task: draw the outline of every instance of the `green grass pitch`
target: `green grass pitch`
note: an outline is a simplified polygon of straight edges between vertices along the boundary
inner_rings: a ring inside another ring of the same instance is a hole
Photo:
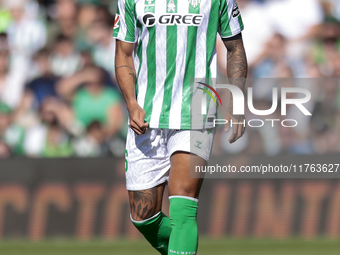
[[[323,254],[332,255],[336,255],[340,254],[340,240],[335,240],[319,239],[308,241],[299,239],[281,240],[258,240],[254,239],[238,240],[231,239],[213,240],[201,238],[198,255],[288,255],[318,255]],[[85,242],[66,240],[52,240],[35,243],[26,241],[0,241],[0,254],[4,255],[92,255],[158,255],[145,241],[129,241],[125,240],[112,242],[104,241],[93,241]]]

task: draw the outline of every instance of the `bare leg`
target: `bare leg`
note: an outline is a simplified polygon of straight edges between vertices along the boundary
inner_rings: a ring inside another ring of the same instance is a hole
[[[165,183],[155,187],[147,190],[135,191],[129,191],[129,195],[132,219],[133,224],[135,225],[137,229],[141,232],[151,245],[163,255],[168,255],[168,247],[169,239],[171,232],[171,228],[170,219],[161,211],[162,205],[162,200],[165,184]]]
[[[145,190],[137,191],[129,191],[129,197],[131,213],[132,219],[136,221],[141,221],[147,219],[151,217],[160,211],[162,207],[162,201],[165,184],[165,182],[153,188]]]
[[[172,196],[177,195],[190,197],[194,198],[198,198],[199,194],[203,181],[204,174],[199,175],[190,177],[190,167],[194,168],[195,165],[204,166],[207,164],[205,160],[195,155],[185,152],[177,152],[172,155],[171,160],[171,169],[169,179],[169,195]],[[191,169],[191,172],[194,173],[193,169]]]

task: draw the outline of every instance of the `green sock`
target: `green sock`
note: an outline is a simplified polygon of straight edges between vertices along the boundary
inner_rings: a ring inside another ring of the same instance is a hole
[[[171,227],[170,220],[163,212],[159,212],[159,213],[155,215],[149,219],[142,221],[135,221],[131,219],[133,223],[136,227],[143,235],[151,245],[163,255],[168,255],[168,244],[171,231]]]
[[[197,253],[198,243],[197,213],[198,205],[198,200],[193,198],[181,196],[170,196],[170,218],[172,229],[169,242],[169,250],[168,254],[183,254],[192,255]]]

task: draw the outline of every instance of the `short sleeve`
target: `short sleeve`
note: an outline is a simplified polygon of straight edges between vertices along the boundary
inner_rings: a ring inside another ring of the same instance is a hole
[[[240,33],[244,28],[239,8],[236,2],[236,0],[220,0],[221,2],[220,7],[219,28],[219,33],[222,38],[226,38],[234,36]]]
[[[136,21],[134,7],[134,0],[118,0],[117,6],[117,10],[115,18],[113,33],[113,37],[126,42],[134,43],[137,41],[136,30]]]

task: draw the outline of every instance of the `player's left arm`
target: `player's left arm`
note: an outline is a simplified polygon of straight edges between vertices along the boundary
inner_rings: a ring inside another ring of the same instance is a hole
[[[244,46],[242,38],[242,34],[241,33],[237,35],[230,38],[222,39],[228,52],[227,55],[227,72],[230,84],[234,85],[238,87],[243,91],[245,91],[245,84],[247,76],[248,70],[248,65]],[[228,124],[226,126],[226,132],[228,132],[230,127],[229,123],[232,121],[232,123],[244,123],[245,119],[244,115],[233,115],[233,98],[231,98],[230,104],[226,114],[226,119],[228,120]],[[238,125],[233,125],[233,132],[229,140],[230,143],[233,143],[241,137],[242,137],[245,131],[245,125],[241,124],[236,124]]]

